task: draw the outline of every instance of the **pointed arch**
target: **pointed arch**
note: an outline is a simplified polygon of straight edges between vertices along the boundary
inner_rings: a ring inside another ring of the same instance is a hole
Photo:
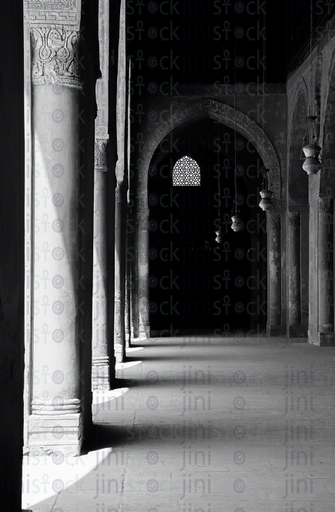
[[[205,99],[181,109],[174,114],[166,121],[160,124],[143,146],[138,163],[137,184],[139,209],[147,209],[147,193],[148,171],[153,154],[160,143],[172,130],[190,121],[208,117],[217,121],[235,130],[241,134],[255,146],[261,157],[265,166],[269,169],[275,200],[281,200],[281,177],[279,160],[275,150],[269,138],[258,124],[245,114],[224,103],[211,99]]]

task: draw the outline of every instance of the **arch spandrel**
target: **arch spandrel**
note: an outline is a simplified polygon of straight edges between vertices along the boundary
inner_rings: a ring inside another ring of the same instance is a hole
[[[308,110],[308,91],[306,83],[302,76],[299,81],[296,87],[291,105],[288,142],[288,154],[287,158],[288,166],[288,202],[290,206],[308,206],[308,181],[307,176],[302,167],[301,154],[303,138],[306,134]]]

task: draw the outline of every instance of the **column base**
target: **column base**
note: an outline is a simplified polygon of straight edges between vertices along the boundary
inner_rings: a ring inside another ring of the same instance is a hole
[[[267,324],[266,328],[266,332],[267,336],[274,337],[278,336],[282,336],[283,334],[281,325],[273,325]]]
[[[139,338],[146,339],[150,338],[150,326],[148,325],[140,325],[139,332]]]
[[[34,456],[38,456],[51,455],[57,452],[61,452],[65,456],[78,456],[81,454],[82,440],[83,442],[82,431],[83,427],[82,422],[82,412],[74,414],[64,414],[50,416],[48,415],[29,415],[29,424],[28,441],[29,455]]]
[[[103,362],[92,360],[92,389],[93,391],[101,389],[102,390],[111,390],[110,383],[110,370],[109,363],[105,357]]]
[[[307,328],[304,327],[300,325],[290,325],[288,326],[287,335],[290,338],[292,338],[307,337]]]
[[[129,348],[131,345],[131,338],[129,330],[126,329],[125,334],[125,340],[126,348]]]
[[[118,363],[123,363],[125,360],[124,348],[122,345],[116,344],[118,345],[114,345],[114,352],[115,362]]]
[[[319,333],[318,331],[317,336],[317,346],[324,347],[326,347],[335,346],[335,334],[333,333]]]

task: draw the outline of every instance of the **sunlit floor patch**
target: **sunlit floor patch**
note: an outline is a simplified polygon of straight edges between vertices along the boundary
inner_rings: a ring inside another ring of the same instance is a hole
[[[105,448],[77,457],[66,457],[61,452],[56,452],[51,456],[27,456],[23,457],[22,490],[22,508],[27,509],[59,493],[76,484],[83,478],[96,468],[106,458],[111,454],[113,448]]]

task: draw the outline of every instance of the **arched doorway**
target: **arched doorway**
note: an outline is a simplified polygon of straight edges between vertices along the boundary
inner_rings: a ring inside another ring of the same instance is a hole
[[[258,153],[246,138],[229,127],[209,118],[193,120],[171,131],[160,143],[151,160],[148,183],[149,225],[149,309],[151,336],[169,336],[173,334],[204,334],[245,336],[252,331],[265,331],[267,313],[266,294],[267,287],[266,256],[266,216],[258,206],[263,173],[263,163]],[[173,176],[176,168],[181,169],[186,173],[190,170],[193,176],[193,166],[197,165],[201,174],[201,181],[191,184],[184,177],[185,183],[174,184]],[[235,199],[235,183],[237,192],[236,200],[244,222],[243,231],[235,234],[231,228],[231,214]],[[219,198],[219,179],[221,192],[220,216],[223,224],[224,238],[222,245],[215,242],[215,232],[218,228]],[[188,162],[193,163],[188,170]]]
[[[208,118],[217,121],[234,130],[246,139],[251,152],[258,151],[264,165],[268,168],[274,196],[274,207],[275,215],[271,217],[270,227],[277,230],[277,217],[281,215],[281,179],[279,161],[271,142],[260,126],[242,112],[220,102],[210,99],[206,99],[181,109],[158,127],[149,138],[142,149],[138,160],[136,178],[137,202],[136,206],[137,228],[138,260],[138,292],[140,332],[147,336],[150,331],[149,312],[149,243],[148,220],[149,216],[148,199],[148,177],[150,173],[150,163],[157,148],[166,136],[179,127]],[[281,326],[281,287],[275,274],[280,270],[280,240],[276,242],[279,252],[275,252],[275,261],[268,265],[267,275],[271,277],[268,289],[268,295],[270,302],[270,311],[267,326],[268,333],[280,332]],[[251,247],[255,254],[259,254],[259,247]]]

